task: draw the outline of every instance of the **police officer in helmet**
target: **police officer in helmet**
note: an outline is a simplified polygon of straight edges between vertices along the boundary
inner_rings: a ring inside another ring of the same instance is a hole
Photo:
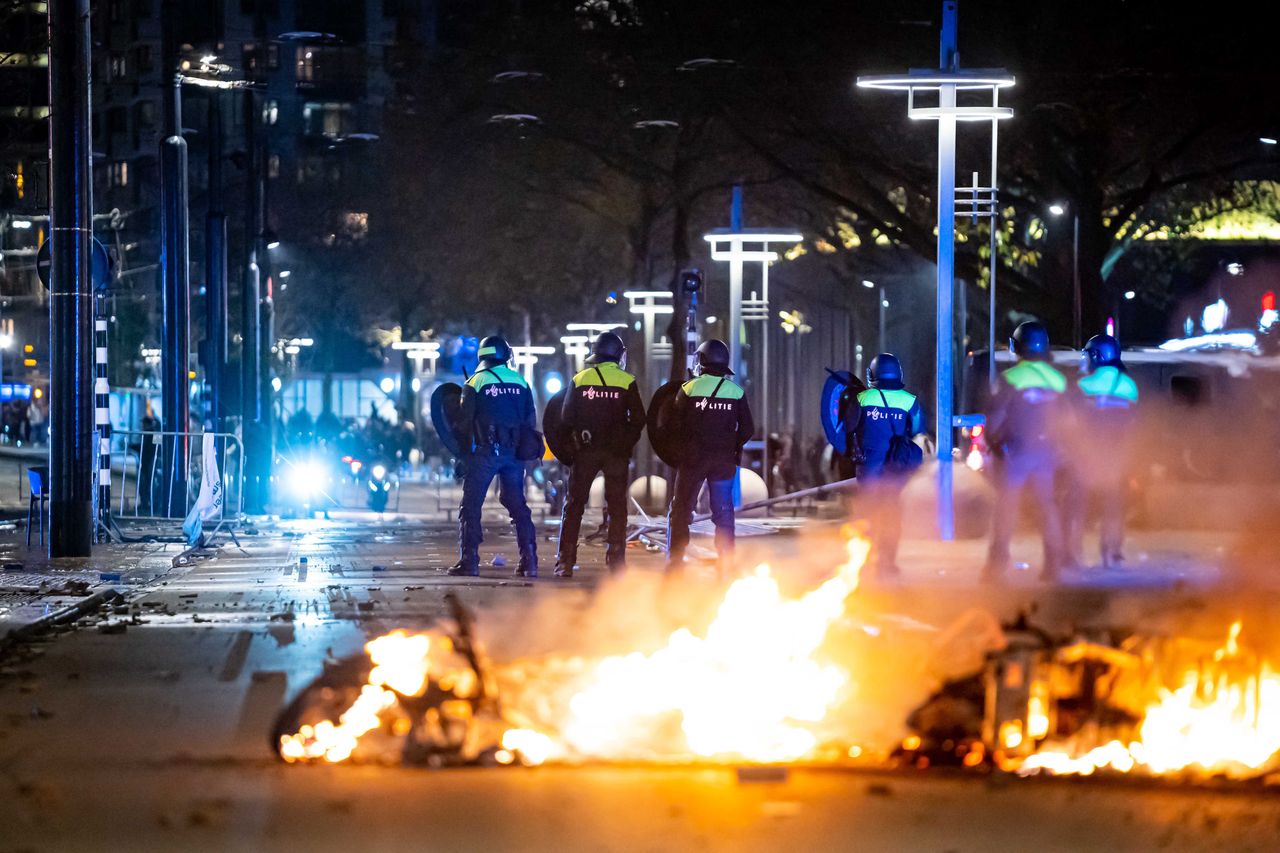
[[[1018,361],[1000,374],[992,393],[985,429],[994,456],[993,465],[997,494],[992,523],[992,538],[982,579],[999,580],[1010,566],[1010,542],[1017,523],[1022,494],[1028,489],[1039,511],[1044,547],[1043,580],[1054,580],[1069,561],[1064,542],[1061,517],[1055,495],[1055,482],[1065,463],[1063,436],[1068,435],[1070,415],[1067,378],[1052,366],[1048,331],[1039,321],[1021,323],[1010,338],[1010,349]]]
[[[891,353],[880,353],[872,360],[867,370],[868,388],[848,400],[842,419],[846,429],[846,445],[851,458],[857,465],[857,475],[868,513],[872,543],[870,565],[879,577],[892,577],[898,574],[896,558],[901,532],[901,492],[910,471],[891,458],[891,446],[895,439],[909,440],[923,430],[923,414],[917,398],[904,389],[903,372],[899,359]]]
[[[668,519],[668,573],[679,571],[689,539],[689,528],[695,502],[703,483],[707,482],[718,555],[722,570],[729,567],[734,548],[734,531],[733,483],[743,447],[754,433],[754,423],[744,390],[731,380],[729,349],[723,341],[711,339],[697,348],[697,376],[682,385],[674,397],[670,427],[685,445],[677,468]]]
[[[481,516],[485,496],[495,476],[500,480],[500,499],[516,528],[520,559],[515,575],[527,577],[537,577],[536,532],[524,494],[525,461],[540,457],[542,450],[536,429],[536,417],[532,394],[524,378],[507,364],[511,357],[511,348],[501,336],[488,336],[479,343],[479,367],[466,383],[462,391],[457,433],[465,454],[462,504],[459,512],[460,530],[460,560],[447,574],[473,576],[480,574],[478,548],[483,539]]]
[[[622,368],[626,353],[625,344],[617,334],[607,331],[598,335],[586,360],[587,368],[575,375],[563,403],[562,422],[572,433],[575,449],[562,516],[556,577],[571,577],[575,566],[582,517],[595,476],[603,474],[608,529],[605,561],[610,571],[615,572],[625,568],[626,529],[628,516],[627,489],[630,456],[645,424],[645,411],[635,377]]]
[[[1069,485],[1065,510],[1067,539],[1073,558],[1078,560],[1082,554],[1083,527],[1090,503],[1096,503],[1100,513],[1100,555],[1104,567],[1116,567],[1122,563],[1126,486],[1126,477],[1133,450],[1139,393],[1137,385],[1124,368],[1119,342],[1110,335],[1096,335],[1087,342],[1082,352],[1074,400],[1078,414],[1069,475]]]

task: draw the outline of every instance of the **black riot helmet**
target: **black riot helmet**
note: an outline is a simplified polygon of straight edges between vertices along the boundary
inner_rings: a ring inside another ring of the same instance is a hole
[[[478,353],[479,361],[482,366],[489,367],[505,364],[511,359],[512,355],[510,346],[502,336],[496,335],[484,337],[480,342]]]
[[[1088,372],[1106,366],[1122,367],[1120,343],[1111,335],[1102,334],[1091,337],[1084,347],[1082,365]]]
[[[868,384],[878,389],[891,390],[898,390],[903,388],[903,374],[901,364],[898,358],[890,353],[880,353],[872,359],[867,370],[867,376]]]
[[[585,363],[594,365],[604,362],[621,363],[626,353],[626,347],[621,337],[611,331],[605,331],[598,335],[593,344],[590,355],[585,359]]]
[[[1009,347],[1011,352],[1020,359],[1031,360],[1048,360],[1050,356],[1050,344],[1048,332],[1044,325],[1037,321],[1027,321],[1020,324],[1015,330],[1010,338]]]
[[[730,368],[730,354],[728,346],[722,341],[717,339],[709,339],[698,347],[696,355],[699,374],[708,374],[720,376],[730,376],[734,373]]]

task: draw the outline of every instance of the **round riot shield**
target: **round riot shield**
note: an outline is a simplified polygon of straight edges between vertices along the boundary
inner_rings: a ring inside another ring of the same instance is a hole
[[[460,411],[462,387],[455,383],[443,383],[435,389],[430,400],[430,409],[432,424],[443,445],[456,457],[463,456],[463,443],[457,433],[456,425]]]
[[[820,400],[820,418],[827,440],[839,454],[847,453],[845,426],[841,419],[843,403],[847,398],[846,394],[857,394],[866,388],[865,384],[847,370],[828,370],[828,377],[824,384]]]
[[[680,382],[668,381],[655,392],[647,410],[647,427],[650,443],[660,460],[670,466],[675,467],[680,464],[683,444],[672,428],[673,406],[677,392],[681,386]]]
[[[542,429],[547,445],[557,460],[566,465],[573,465],[576,449],[571,430],[562,420],[564,402],[571,387],[567,386],[550,398],[544,410],[542,424]]]

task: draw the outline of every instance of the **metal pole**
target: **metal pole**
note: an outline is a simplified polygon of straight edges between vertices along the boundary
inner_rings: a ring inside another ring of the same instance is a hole
[[[1082,304],[1081,285],[1079,273],[1079,255],[1078,251],[1079,231],[1079,214],[1073,205],[1073,336],[1074,346],[1078,348],[1083,345],[1082,334]]]
[[[879,352],[887,352],[886,325],[886,316],[887,308],[884,287],[880,286],[878,289],[878,340]]]
[[[165,504],[164,512],[166,516],[185,515],[186,505],[187,461],[189,422],[188,390],[189,386],[189,275],[187,147],[181,133],[181,88],[178,70],[177,18],[179,4],[169,0],[162,11],[164,36],[162,68],[171,89],[165,103],[165,136],[160,145],[161,180],[162,292],[163,314],[162,357],[162,422],[164,430],[175,433],[173,444],[167,444],[162,467]]]
[[[762,338],[761,396],[763,447],[762,459],[763,469],[762,474],[766,483],[767,491],[771,491],[773,485],[771,477],[770,429],[771,421],[769,388],[771,383],[769,355],[771,332],[773,320],[770,315],[769,288],[768,279],[769,263],[765,260],[762,264],[762,290],[764,306],[764,317],[761,330]]]
[[[733,255],[730,262],[730,305],[729,344],[731,369],[741,376],[742,372],[741,349],[743,262],[741,255],[743,244],[741,240],[733,240],[730,245]],[[743,202],[741,185],[734,185],[732,194],[731,215],[731,231],[741,233],[743,226]]]
[[[991,178],[992,198],[989,237],[989,295],[988,366],[988,384],[993,387],[996,379],[995,345],[997,316],[996,311],[997,301],[997,229],[999,218],[997,167],[998,120],[992,119]],[[998,89],[993,89],[993,106],[998,98]]]
[[[953,366],[954,228],[955,203],[956,84],[949,83],[939,86],[939,119],[937,276],[937,330],[936,351],[937,397],[936,430],[938,469],[938,495],[937,518],[939,537],[946,542],[954,539],[952,446]],[[943,3],[943,22],[940,43],[940,65],[943,71],[953,71],[958,63],[956,32],[956,1]]]
[[[259,311],[260,291],[260,273],[258,265],[259,234],[256,165],[257,160],[255,99],[252,90],[246,89],[243,99],[246,149],[248,162],[246,166],[247,179],[245,230],[246,261],[242,288],[241,311],[241,410],[245,463],[244,501],[246,512],[257,514],[262,512],[265,506],[263,485],[259,482],[262,469],[259,459],[262,410],[259,355],[260,319]]]
[[[90,557],[94,532],[93,505],[93,449],[94,399],[92,352],[88,344],[92,339],[91,246],[92,237],[91,122],[90,96],[91,77],[89,0],[50,0],[48,7],[49,53],[49,103],[55,106],[49,121],[49,161],[51,188],[50,231],[51,248],[50,289],[50,520],[49,557]]]
[[[222,113],[222,94],[216,89],[209,93],[208,152],[208,208],[206,222],[206,280],[205,379],[208,396],[207,403],[206,426],[213,431],[224,432],[224,414],[222,401],[222,386],[227,356],[227,266],[227,218],[224,207],[222,157],[223,130]]]

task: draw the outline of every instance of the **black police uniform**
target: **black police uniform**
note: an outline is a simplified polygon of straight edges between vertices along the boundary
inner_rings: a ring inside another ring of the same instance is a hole
[[[1006,569],[1010,561],[1010,542],[1017,522],[1023,490],[1029,489],[1040,514],[1044,548],[1043,578],[1052,579],[1067,562],[1059,507],[1055,497],[1055,485],[1065,463],[1063,436],[1069,431],[1071,412],[1066,396],[1068,390],[1066,377],[1046,361],[1023,360],[1003,372],[997,382],[988,412],[985,432],[994,455],[993,464],[997,489],[992,535],[984,576],[992,580]]]
[[[531,392],[522,375],[503,364],[480,367],[467,382],[462,391],[459,420],[459,439],[473,448],[464,463],[463,493],[460,511],[460,573],[477,575],[479,563],[478,548],[483,539],[481,516],[485,495],[495,476],[499,479],[501,502],[515,523],[521,561],[515,573],[531,577],[537,575],[536,532],[524,494],[525,465],[517,452],[523,436],[536,429],[536,415]]]
[[[923,413],[916,396],[902,389],[901,381],[873,382],[870,388],[850,397],[842,419],[847,428],[846,441],[850,456],[857,462],[857,479],[865,491],[872,542],[871,563],[883,574],[897,573],[896,559],[901,533],[901,493],[907,477],[885,469],[891,441],[895,435],[912,438],[923,429]]]
[[[612,571],[622,568],[625,562],[626,533],[628,513],[627,486],[630,456],[645,424],[645,411],[635,378],[613,361],[603,361],[576,374],[563,404],[562,424],[571,430],[576,449],[570,473],[561,524],[557,570],[558,575],[570,574],[576,561],[581,522],[592,484],[598,474],[604,475],[604,493],[608,523],[606,564]]]
[[[722,563],[727,563],[734,550],[734,512],[732,490],[742,448],[754,433],[754,422],[744,390],[724,374],[705,367],[702,375],[685,383],[677,393],[673,402],[671,427],[684,443],[681,463],[677,468],[668,521],[668,563],[679,564],[689,541],[689,529],[694,506],[703,481],[708,485],[717,550]]]

